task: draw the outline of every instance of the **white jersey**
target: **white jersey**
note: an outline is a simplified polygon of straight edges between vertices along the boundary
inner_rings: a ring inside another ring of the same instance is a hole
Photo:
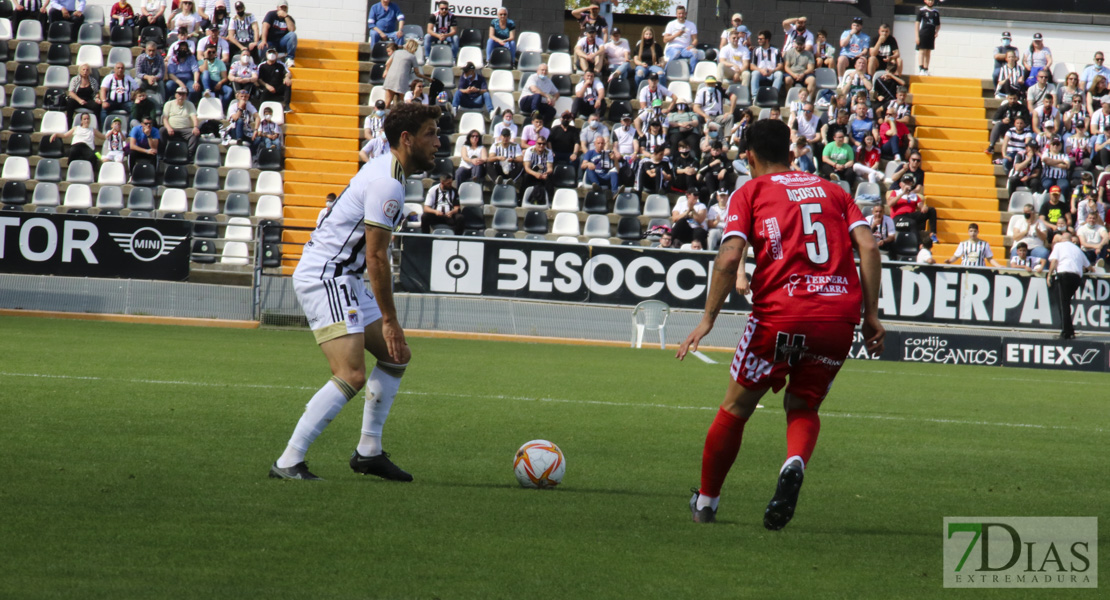
[[[365,269],[365,226],[379,227],[391,231],[397,230],[404,221],[403,210],[405,173],[391,152],[373,159],[362,167],[339,196],[330,210],[324,217],[306,245],[293,277],[303,279],[331,279],[346,275],[362,275]]]

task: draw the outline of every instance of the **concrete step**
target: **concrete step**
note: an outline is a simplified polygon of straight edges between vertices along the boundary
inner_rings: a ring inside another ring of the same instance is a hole
[[[351,150],[304,148],[291,147],[286,149],[285,154],[286,158],[309,159],[320,161],[326,160],[346,164],[348,163],[353,164],[357,167],[358,158],[357,149]],[[355,140],[342,140],[346,142],[350,142]]]
[[[948,232],[938,221],[938,229],[940,229],[937,234],[938,240],[942,243],[956,245],[961,242],[967,240],[967,223],[962,224],[962,229],[957,221],[950,226],[961,229],[958,233],[954,231]],[[986,234],[982,233],[983,224],[980,224],[980,233],[979,238],[992,246],[992,251],[996,252],[995,260],[1001,263],[1000,256],[1004,256],[1004,237],[1000,235]],[[947,255],[949,256],[954,253],[955,247],[953,251]]]
[[[980,223],[981,225],[985,223],[990,223],[1001,219],[1001,214],[996,210],[977,210],[963,209],[943,208],[934,205],[937,211],[938,219]]]
[[[910,99],[915,106],[921,105],[978,108],[984,108],[990,100],[979,97],[956,95],[916,94]]]
[[[1004,173],[996,173],[996,166],[988,162],[986,164],[978,163],[952,162],[928,161],[926,158],[925,165],[926,172],[941,174],[988,175],[993,177]],[[978,156],[985,156],[983,153]]]
[[[283,224],[288,227],[292,227],[310,229],[314,229],[315,227],[317,215],[312,215],[311,218],[291,218],[287,215],[283,220]]]
[[[970,130],[976,130],[988,132],[990,128],[990,121],[984,118],[960,118],[922,115],[915,117],[915,121],[918,127],[935,127]]]
[[[282,233],[282,242],[302,245],[308,242],[312,232],[291,230],[284,230]]]
[[[296,112],[286,115],[286,124],[291,125],[311,125],[314,131],[317,128],[354,128],[357,132],[360,122],[357,116],[358,106],[350,106],[346,109],[352,114],[338,116],[330,114],[322,114],[312,111],[301,113]],[[330,132],[323,131],[311,135],[326,137],[349,137],[345,136],[334,135]],[[311,134],[307,132],[300,132],[304,134]]]
[[[349,116],[359,116],[359,107],[357,103],[347,104],[332,104],[320,102],[302,102],[292,101],[289,107],[294,110],[294,114],[313,114],[326,117]]]
[[[292,206],[286,205],[284,209],[284,216],[286,220],[291,219],[309,219],[314,220],[318,215],[322,207],[308,206]]]
[[[347,186],[351,178],[351,175],[333,172],[319,172],[292,170],[287,169],[285,173],[285,183],[294,182],[310,184],[322,184],[341,188],[338,190],[329,190],[330,192],[337,193]],[[287,185],[286,187],[286,193],[290,193]]]
[[[939,162],[955,162],[967,164],[990,165],[992,164],[991,156],[984,153],[981,148],[976,152],[939,150],[928,148],[922,148],[920,151],[923,159],[926,163]]]
[[[358,104],[359,100],[359,93],[339,92],[327,91],[311,89],[294,89],[291,94],[292,102],[298,103],[311,102],[316,102],[332,104]]]
[[[911,86],[915,84],[942,85],[946,87],[951,87],[985,89],[994,89],[990,79],[984,79],[962,78],[938,76],[928,76],[910,75],[909,80]]]
[[[329,81],[340,82],[358,82],[359,75],[358,71],[335,70],[315,68],[308,68],[295,64],[294,68],[291,70],[293,79],[299,82],[303,80]]]
[[[364,93],[369,93],[369,90],[364,92],[363,85],[357,81],[330,81],[307,79],[298,79],[294,90],[294,94],[298,88],[308,90],[314,90],[357,94]]]
[[[286,173],[294,172],[329,173],[343,175],[349,177],[353,176],[358,170],[357,162],[343,162],[332,160],[315,160],[300,158],[290,158],[287,156],[285,162]]]
[[[926,180],[926,185],[938,185],[961,186],[967,188],[984,189],[992,191],[996,189],[996,181],[994,175],[970,174],[964,174],[936,171],[934,170],[934,166],[927,163],[923,166],[928,176]]]
[[[989,131],[987,127],[970,129],[955,129],[946,127],[942,122],[932,126],[919,123],[915,133],[916,137],[923,140],[935,139],[982,142],[984,149],[989,139]]]
[[[308,47],[304,45],[298,45],[296,64],[302,59],[344,60],[357,62],[359,57],[357,48],[343,49],[336,48]]]
[[[985,109],[981,107],[968,107],[946,106],[915,104],[912,109],[912,113],[915,117],[928,116],[962,119],[985,119],[986,115]]]
[[[952,140],[933,138],[919,139],[922,150],[945,151],[951,151],[963,153],[977,153],[981,155],[990,162],[991,156],[983,152],[987,145],[988,140],[985,134],[982,141],[972,141]]]
[[[292,149],[349,151],[357,153],[359,149],[358,139],[308,136],[304,135],[297,135],[295,136],[287,136],[286,141],[286,151],[287,155]]]
[[[297,181],[290,181],[288,176],[293,174],[287,172],[284,186],[286,195],[312,195],[320,198],[324,198],[330,193],[338,194],[342,192],[343,185],[333,185],[317,183],[309,183]]]
[[[358,72],[360,69],[360,63],[356,60],[333,59],[325,58],[303,57],[299,51],[295,61],[294,70],[299,69],[316,69]]]
[[[998,198],[974,198],[962,196],[946,196],[934,194],[929,194],[927,197],[928,204],[939,209],[943,207],[950,209],[998,211],[999,206]],[[934,186],[929,186],[930,191]]]
[[[302,195],[291,194],[287,193],[282,199],[286,209],[293,208],[308,210],[317,210],[324,207],[326,196]]]
[[[927,198],[935,195],[953,197],[962,197],[972,199],[983,199],[992,200],[996,202],[1000,199],[1000,195],[1005,193],[994,186],[978,185],[972,186],[962,185],[958,182],[952,182],[948,180],[942,180],[943,174],[938,174],[935,178],[931,174],[926,180],[925,190]],[[974,176],[946,176],[950,177],[976,177]],[[288,187],[285,192],[289,193]]]
[[[350,125],[336,126],[323,126],[315,124],[294,122],[291,118],[295,117],[300,121],[305,115],[288,114],[285,129],[287,139],[296,136],[315,136],[340,139],[352,139],[357,141],[361,134],[361,129],[356,119],[350,119]],[[314,114],[303,120],[309,121],[316,117]]]
[[[915,96],[926,95],[947,95],[974,98],[982,98],[982,89],[980,86],[964,85],[956,85],[933,82],[929,83],[912,83],[911,81],[909,92]]]

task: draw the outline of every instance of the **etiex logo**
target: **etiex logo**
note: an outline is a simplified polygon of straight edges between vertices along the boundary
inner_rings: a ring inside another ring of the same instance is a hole
[[[1024,587],[1097,588],[1097,517],[945,517],[944,522],[944,586],[969,588]]]
[[[431,292],[471,294],[481,294],[483,285],[484,253],[484,242],[464,242],[448,240],[434,240],[433,244],[429,286]]]

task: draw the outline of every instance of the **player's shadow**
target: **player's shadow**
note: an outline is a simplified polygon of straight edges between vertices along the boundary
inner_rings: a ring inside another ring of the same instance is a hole
[[[555,493],[592,494],[602,495],[633,496],[655,498],[674,498],[675,494],[661,493],[653,493],[636,490],[594,488],[571,486],[561,486],[552,490],[536,490]],[[497,490],[495,489],[516,490],[522,489],[518,484],[508,483],[456,482],[442,481],[426,481],[421,484],[441,487],[486,489]]]

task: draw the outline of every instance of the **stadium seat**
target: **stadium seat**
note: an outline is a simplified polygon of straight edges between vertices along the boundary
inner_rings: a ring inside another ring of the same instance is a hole
[[[454,175],[454,167],[451,158],[436,158],[434,167],[430,174],[430,175],[434,180],[443,175]]]
[[[280,102],[274,101],[266,101],[268,102],[263,102],[259,105],[258,110],[259,114],[263,113],[266,107],[270,108],[273,114],[273,122],[280,125],[284,123],[284,107]]]
[[[183,165],[167,165],[166,169],[163,175],[163,185],[176,188],[184,188],[188,187],[188,169]]]
[[[191,247],[191,261],[198,263],[214,263],[216,259],[216,248],[215,243],[207,239],[195,239]]]
[[[592,246],[601,245],[611,245],[610,240],[606,237],[595,237],[588,240],[587,244]]]
[[[675,60],[667,63],[665,70],[668,86],[673,82],[682,81],[688,82],[690,79],[690,73],[689,62],[685,60]]]
[[[387,42],[378,42],[371,48],[370,62],[383,64],[387,62],[389,58],[387,51]]]
[[[514,233],[518,230],[517,223],[517,217],[515,209],[511,208],[497,208],[491,223],[493,229],[498,232],[504,234],[510,234]]]
[[[521,78],[526,80],[528,76],[536,71],[539,65],[543,63],[542,55],[538,52],[522,52],[518,57],[517,69],[522,72]]]
[[[37,101],[35,88],[28,86],[18,86],[13,89],[8,105],[13,108],[28,109],[33,109],[37,107]]]
[[[639,218],[630,216],[628,217],[622,217],[619,221],[617,227],[617,237],[625,242],[639,242],[642,238],[642,230]]]
[[[152,211],[155,209],[154,196],[154,192],[152,188],[148,187],[134,186],[128,195],[127,208],[134,211]]]
[[[382,100],[384,103],[385,93],[385,88],[379,85],[374,87],[371,92],[368,98],[368,106],[375,106],[378,100]]]
[[[482,32],[480,30],[472,28],[467,28],[462,31],[459,37],[459,42],[460,48],[465,47],[469,47],[484,48],[484,41]]]
[[[754,105],[764,108],[771,108],[780,106],[779,99],[779,91],[772,87],[769,86],[759,87]]]
[[[163,192],[158,207],[158,211],[166,213],[185,213],[188,209],[188,200],[185,191],[181,189],[171,188],[166,188]]]
[[[281,197],[273,195],[264,195],[258,198],[255,208],[255,217],[265,219],[273,219],[277,220],[283,218],[283,206]]]
[[[906,231],[897,231],[893,247],[890,252],[891,259],[896,260],[914,260],[919,250],[919,240],[916,232],[912,230]]]
[[[601,191],[590,191],[587,195],[584,202],[584,211],[590,214],[608,214],[608,199],[605,192]]]
[[[254,191],[260,194],[284,195],[283,181],[281,173],[270,171],[264,171],[259,174]]]
[[[521,203],[521,207],[528,209],[537,208],[547,209],[549,200],[542,186],[533,186],[524,190]]]
[[[44,114],[40,126],[40,133],[45,135],[54,134],[62,134],[68,131],[69,128],[66,117],[66,113],[58,111],[49,111]]]
[[[253,229],[250,219],[245,217],[232,217],[228,219],[224,237],[227,240],[248,242],[253,240]]]
[[[574,97],[574,85],[570,75],[559,74],[551,77],[551,81],[555,86],[561,97]]]
[[[689,79],[691,86],[699,86],[704,83],[706,77],[711,76],[716,77],[718,65],[714,62],[710,61],[699,61]]]
[[[201,98],[197,106],[197,117],[199,121],[212,120],[223,120],[225,117],[221,102],[218,98],[210,97],[212,98]]]
[[[126,184],[126,174],[124,165],[120,162],[108,161],[104,161],[101,165],[97,178],[97,182],[103,185],[116,186],[121,186]]]
[[[790,106],[792,103],[797,102],[802,88],[798,86],[795,86],[788,89],[784,102],[784,106]]]
[[[403,39],[406,41],[410,39],[416,40],[422,43],[424,38],[424,31],[420,25],[410,24],[404,26],[402,30],[403,34]]]
[[[32,204],[35,206],[58,206],[60,199],[60,194],[58,185],[54,183],[39,182],[35,187],[32,194]]]
[[[212,215],[198,215],[194,223],[193,230],[193,236],[199,238],[216,238],[218,235],[218,230],[216,217]]]
[[[614,214],[621,216],[639,216],[640,212],[639,199],[634,194],[626,193],[622,193],[617,196],[614,201]]]
[[[424,190],[422,180],[409,178],[405,182],[405,202],[413,202],[422,204],[424,200]]]
[[[444,111],[437,124],[440,134],[445,134],[449,135],[457,132],[457,129],[455,120],[449,111]]]
[[[576,213],[579,209],[577,189],[570,189],[564,188],[562,189],[556,189],[554,195],[551,206],[551,210],[558,212],[569,212]]]
[[[704,53],[704,57],[700,59],[709,62],[716,62],[718,55],[718,49],[706,43],[699,43],[696,48]]]
[[[464,226],[464,234],[469,235],[480,235],[484,232],[485,226],[485,220],[483,214],[483,208],[475,206],[462,207],[461,213]]]
[[[675,82],[668,81],[667,86],[674,96],[674,97],[690,99],[692,103],[694,97],[690,84],[686,81],[673,81]]]
[[[198,191],[193,198],[192,212],[202,215],[215,215],[219,213],[219,201],[216,193],[209,191]],[[163,199],[166,197],[163,194]]]
[[[233,169],[227,172],[224,182],[224,191],[240,193],[250,193],[251,189],[251,183],[249,171],[245,169]],[[200,167],[197,172],[197,179],[194,185],[197,189],[218,190],[218,173],[215,168],[205,167]],[[201,172],[211,173],[211,179],[205,181],[205,186],[200,186]]]
[[[566,236],[576,236],[580,235],[580,228],[577,215],[569,213],[557,213],[551,232],[552,234]],[[602,215],[591,215],[591,217],[596,216]]]
[[[1007,210],[1011,213],[1022,213],[1026,204],[1034,204],[1032,193],[1020,191],[1016,191],[1011,195]]]
[[[552,175],[550,176],[554,186],[557,188],[574,188],[577,184],[577,172],[574,166],[567,164],[557,164],[554,168]]]
[[[880,187],[878,183],[867,181],[862,181],[857,186],[855,197],[856,202],[868,205],[874,205],[879,203],[882,198]],[[874,199],[866,199],[865,196],[870,196]]]
[[[644,208],[643,215],[649,217],[670,217],[671,213],[670,201],[667,196],[659,194],[653,194],[646,197]]]
[[[556,240],[557,243],[566,244],[578,244],[579,242],[576,236],[564,235],[563,236],[559,236]]]
[[[0,201],[4,204],[6,210],[9,206],[16,207],[21,207],[27,203],[27,191],[26,184],[22,181],[6,181],[3,186],[2,195],[0,195]]]
[[[511,52],[508,48],[500,46],[496,46],[491,53],[489,64],[492,69],[512,69],[513,57]]]
[[[91,69],[99,69],[104,66],[103,55],[102,51],[99,45],[82,45],[79,49],[76,63],[79,65],[88,64]]]
[[[542,41],[539,33],[529,31],[520,32],[517,42],[517,52],[523,52],[528,51],[543,52]]]
[[[90,187],[85,184],[70,184],[66,191],[62,206],[68,209],[87,209],[92,207],[92,197]]]
[[[235,193],[230,193],[225,201],[224,214],[235,217],[250,217],[250,200],[248,193],[237,192]]]
[[[247,243],[238,241],[230,241],[225,244],[221,254],[220,263],[233,266],[245,266],[249,264],[249,253]]]
[[[460,47],[457,59],[455,61],[454,66],[461,68],[468,63],[472,63],[480,67],[483,63],[483,50],[476,47]],[[434,51],[436,46],[432,46]]]
[[[268,243],[263,245],[262,250],[262,266],[265,268],[276,268],[281,266],[281,244],[277,243]]]
[[[17,65],[14,78],[11,82],[18,86],[29,86],[34,87],[38,86],[39,80],[39,76],[37,64],[23,63]]]
[[[66,181],[70,183],[91,184],[95,182],[92,162],[81,160],[70,161],[67,171]]]
[[[103,6],[93,4],[92,2],[88,2],[85,8],[84,15],[84,22],[87,23],[95,24],[102,27],[106,24],[106,19],[105,10]]]
[[[141,161],[136,163],[132,169],[131,176],[131,184],[138,186],[143,186],[148,187],[156,185],[156,181],[157,171],[154,163],[147,161]]]
[[[106,64],[111,67],[121,62],[123,63],[126,69],[131,69],[133,64],[132,52],[130,47],[114,47],[109,52]]]
[[[43,84],[46,88],[68,88],[70,78],[67,66],[54,65],[47,68]]]
[[[253,161],[249,147],[232,145],[227,148],[227,153],[224,159],[223,166],[236,169],[251,169]],[[210,144],[215,147],[218,156],[218,146]],[[208,166],[220,166],[218,165],[205,165]]]
[[[462,114],[459,120],[458,130],[461,132],[468,132],[472,130],[476,130],[482,132],[486,130],[486,123],[482,114],[470,112]]]
[[[458,192],[460,205],[465,206],[480,206],[484,204],[482,187],[480,183],[473,181],[468,181],[459,185]]]
[[[86,45],[99,46],[103,44],[103,29],[87,21],[81,27],[78,32],[77,44],[84,46]]]
[[[609,218],[604,215],[588,215],[583,232],[585,236],[592,238],[608,238],[610,233]]]
[[[430,54],[427,58],[425,64],[435,67],[451,67],[455,65],[454,56],[451,47],[443,44],[432,45]]]
[[[124,208],[124,203],[122,189],[120,186],[102,186],[98,192],[95,206],[100,209],[102,215],[106,214],[105,211],[117,211]],[[120,213],[116,212],[114,214],[118,215]]]
[[[432,77],[442,83],[445,90],[454,90],[456,86],[454,78],[454,73],[450,67],[435,67],[432,74]],[[450,48],[446,48],[449,56],[450,54]],[[442,46],[437,46],[434,48],[445,48]]]
[[[751,106],[751,102],[750,87],[738,84],[732,84],[727,91],[727,95],[730,97],[734,95],[736,96],[736,107],[741,109]]]
[[[110,29],[110,46],[130,49],[134,42],[133,28],[126,26],[117,26]]]
[[[561,74],[570,75],[573,73],[573,62],[570,54],[565,52],[554,52],[549,55],[548,64],[549,75],[556,75]]]
[[[6,42],[13,38],[12,23],[10,19],[11,13],[3,15],[0,19],[0,45],[6,48],[7,44]]]
[[[8,83],[7,78],[7,64],[3,62],[0,62],[0,85],[4,85]],[[5,48],[6,52],[6,48],[4,44],[0,43],[0,48]]]
[[[47,55],[47,64],[50,65],[64,66],[68,67],[72,62],[72,53],[68,44],[60,43],[55,43],[49,47]],[[60,21],[54,24],[68,24]]]
[[[219,145],[212,143],[200,143],[197,148],[194,164],[199,167],[221,167],[221,159]],[[188,164],[187,144],[183,140],[172,139],[167,142],[165,162],[172,164]],[[231,150],[238,147],[232,145],[229,149],[229,155]],[[171,147],[172,149],[172,161],[171,158]]]
[[[500,114],[507,110],[514,112],[517,112],[516,102],[512,93],[510,92],[492,92],[491,97],[492,103],[494,107],[494,114]]]
[[[614,123],[619,123],[621,115],[626,114],[635,115],[638,113],[633,108],[629,100],[615,100],[609,105],[608,114],[608,120]]]
[[[35,180],[42,182],[48,182],[57,183],[62,181],[62,172],[59,160],[42,158],[35,167]]]
[[[368,81],[369,84],[375,86],[381,86],[384,82],[385,63],[374,63],[371,68]]]
[[[544,234],[548,233],[548,218],[546,213],[542,211],[534,210],[529,212],[525,215],[523,227],[524,231],[530,234]]]
[[[274,220],[270,219],[264,219],[259,221],[257,226],[258,236],[264,243],[275,243],[281,241],[281,234],[282,228],[281,224]]]
[[[192,187],[198,190],[214,191],[219,190],[219,174],[217,169],[213,167],[198,167],[195,173]],[[230,172],[227,181],[231,181]],[[236,192],[241,190],[232,190]]]
[[[607,92],[608,98],[612,100],[630,100],[632,96],[631,83],[626,77],[616,77],[609,82]]]
[[[269,148],[265,148],[259,151],[258,160],[258,168],[265,171],[276,171],[284,168],[283,148],[279,146],[274,146]]]
[[[836,89],[839,83],[835,70],[830,68],[819,68],[815,70],[816,87],[820,90],[829,89]]]
[[[165,31],[161,28],[156,26],[146,26],[141,29],[140,34],[140,45],[145,46],[146,42],[150,41],[154,42],[159,49],[166,47]]]
[[[43,32],[42,25],[37,19],[25,19],[19,24],[16,36],[16,40],[21,42],[26,41],[37,43],[43,41]]]
[[[506,183],[494,185],[491,195],[491,205],[495,207],[515,207],[518,205],[517,198],[517,191],[515,187]]]
[[[569,38],[563,34],[554,34],[549,36],[547,44],[547,50],[549,53],[562,52],[570,52],[571,46]]]

